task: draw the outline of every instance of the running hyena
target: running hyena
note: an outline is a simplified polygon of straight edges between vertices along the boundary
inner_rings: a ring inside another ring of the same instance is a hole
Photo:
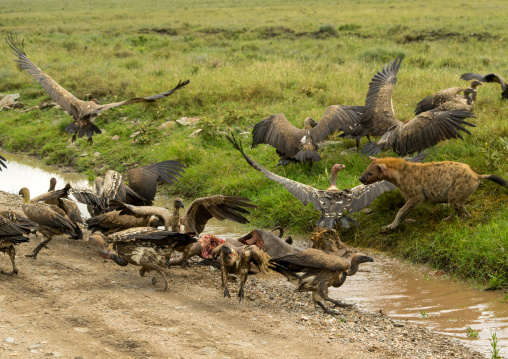
[[[369,184],[384,180],[394,184],[399,188],[407,200],[406,204],[399,210],[394,221],[382,230],[391,230],[397,227],[400,223],[417,204],[426,201],[438,203],[448,203],[455,211],[445,220],[451,220],[456,213],[462,220],[471,217],[463,205],[478,187],[480,179],[489,179],[503,186],[508,186],[508,182],[496,175],[477,175],[467,164],[449,161],[426,163],[412,163],[400,158],[386,158],[378,159],[371,157],[371,163],[359,179],[364,184]]]

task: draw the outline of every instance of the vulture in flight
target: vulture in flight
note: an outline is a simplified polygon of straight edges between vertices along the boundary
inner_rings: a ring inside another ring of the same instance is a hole
[[[168,282],[164,272],[164,264],[168,254],[177,247],[189,245],[197,241],[195,238],[188,234],[172,232],[149,227],[137,227],[114,233],[105,237],[99,234],[94,234],[90,236],[88,241],[97,247],[100,255],[105,259],[110,259],[120,266],[125,266],[131,264],[141,266],[140,274],[143,278],[145,273],[154,270],[161,276],[164,282],[164,286],[161,291],[167,290],[168,286]]]
[[[461,87],[455,87],[442,90],[436,93],[425,98],[418,103],[414,113],[418,115],[424,112],[439,108],[442,110],[447,110],[451,108],[442,107],[445,103],[456,100],[460,93],[463,92],[466,99],[472,103],[468,103],[470,106],[476,99],[476,87],[483,84],[479,81],[474,79],[471,83],[471,87],[467,88]],[[470,93],[473,96],[469,97]]]
[[[317,226],[329,229],[335,228],[339,221],[345,228],[349,228],[349,222],[356,222],[346,215],[363,209],[384,192],[390,191],[396,188],[394,185],[387,182],[378,182],[379,186],[365,185],[360,185],[350,189],[339,190],[336,186],[337,172],[345,168],[345,166],[340,164],[335,164],[332,168],[330,187],[326,190],[316,189],[312,187],[275,174],[266,169],[253,160],[244,153],[241,143],[237,143],[235,138],[227,136],[227,138],[253,168],[263,173],[267,178],[280,184],[289,192],[305,205],[311,202],[315,209],[321,211],[321,218],[317,221]],[[421,162],[425,155],[419,155],[411,160],[415,162]]]
[[[321,307],[325,313],[332,314],[338,314],[337,312],[327,308],[322,301],[328,301],[339,307],[349,307],[353,304],[346,304],[328,297],[328,289],[330,286],[339,287],[344,283],[347,277],[357,273],[360,263],[373,262],[373,258],[361,253],[354,254],[349,261],[334,255],[326,253],[320,250],[311,248],[293,254],[289,254],[276,258],[269,259],[269,268],[284,275],[290,282],[297,286],[296,291],[300,292],[311,291],[313,295],[313,302]]]
[[[129,100],[101,105],[98,102],[95,98],[90,101],[84,101],[77,98],[46,74],[29,59],[24,51],[24,41],[20,42],[11,35],[7,35],[6,41],[12,50],[12,53],[17,57],[16,62],[39,82],[40,84],[58,105],[66,112],[73,117],[74,121],[66,126],[65,130],[70,134],[73,134],[72,141],[76,140],[76,135],[80,138],[86,134],[90,145],[93,141],[92,138],[95,133],[100,134],[101,132],[94,122],[95,118],[102,112],[115,107],[142,102],[154,102],[158,100],[169,96],[176,91],[182,88],[188,84],[189,80],[179,82],[176,87],[166,92],[142,98],[134,98]]]
[[[109,201],[113,199],[130,204],[144,206],[151,206],[155,197],[158,182],[173,184],[185,170],[185,166],[177,160],[170,160],[135,168],[127,170],[127,176],[129,181],[129,185],[125,185],[122,180],[122,175],[118,172],[111,170],[107,170],[104,180],[100,177],[95,178],[95,191],[88,189],[73,189],[71,192],[78,202],[87,204],[90,215],[95,216],[104,213],[107,211]]]
[[[260,144],[268,144],[276,148],[276,152],[281,157],[277,165],[286,165],[292,162],[299,162],[308,161],[315,162],[320,160],[321,158],[317,151],[319,143],[336,130],[349,132],[356,127],[360,119],[362,107],[354,106],[334,105],[328,107],[325,112],[319,123],[317,123],[311,118],[307,117],[304,122],[304,129],[299,129],[292,125],[282,113],[273,115],[261,121],[254,126],[252,133],[253,138],[252,149]]]
[[[501,96],[502,99],[508,99],[508,89],[505,81],[504,78],[494,73],[490,73],[486,75],[482,75],[474,73],[464,73],[466,74],[462,74],[460,78],[464,80],[477,80],[481,82],[485,82],[489,83],[493,82],[495,83],[499,83],[502,91]]]
[[[444,140],[455,138],[462,138],[460,131],[471,133],[462,125],[477,127],[463,119],[474,117],[473,113],[463,110],[440,111],[436,109],[422,113],[410,120],[403,123],[395,118],[392,103],[392,93],[397,80],[397,75],[401,62],[401,58],[397,58],[388,64],[371,79],[365,105],[360,124],[367,129],[370,135],[382,136],[380,140],[364,145],[361,153],[372,156],[383,150],[391,148],[400,156],[420,152]]]

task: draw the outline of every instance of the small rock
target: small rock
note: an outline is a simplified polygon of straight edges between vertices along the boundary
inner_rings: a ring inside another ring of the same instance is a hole
[[[12,337],[7,337],[4,341],[8,343],[14,343],[15,339]]]
[[[216,350],[210,347],[206,347],[208,348],[199,349],[201,350],[196,351],[196,354],[201,355],[214,355],[216,351]]]
[[[13,103],[19,99],[20,95],[18,94],[11,94],[4,96],[0,101],[0,108],[4,106],[6,106]]]
[[[198,129],[194,131],[190,134],[189,138],[190,137],[197,137],[198,135],[202,130],[203,129]]]
[[[99,152],[95,152],[93,156],[96,157],[100,157],[101,155],[101,153]]]
[[[78,332],[83,333],[89,332],[89,328],[85,327],[75,327],[74,330]]]
[[[88,153],[87,152],[83,152],[80,156],[80,157],[84,157],[88,156]]]
[[[40,344],[35,344],[28,347],[29,350],[35,349],[40,347]]]
[[[300,319],[300,320],[304,321],[308,321],[310,319],[307,317],[302,315]]]
[[[137,131],[133,133],[130,135],[130,138],[134,138],[140,134],[141,132],[142,131]]]
[[[172,129],[174,126],[174,122],[172,121],[167,121],[165,122],[158,127],[159,131],[168,130]]]
[[[53,120],[52,123],[53,126],[59,125],[60,123],[60,121],[58,120]]]
[[[116,141],[120,139],[120,136],[118,135],[116,135],[111,138],[112,141]]]
[[[199,122],[200,118],[195,118],[183,117],[177,120],[176,121],[176,122],[182,125],[187,126],[195,125]]]

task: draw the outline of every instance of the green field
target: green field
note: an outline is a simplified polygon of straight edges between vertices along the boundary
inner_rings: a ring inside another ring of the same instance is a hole
[[[122,171],[136,163],[143,164],[177,158],[189,167],[179,184],[163,189],[168,194],[192,198],[215,194],[247,195],[258,207],[250,218],[255,226],[284,225],[293,233],[310,234],[319,215],[309,204],[306,208],[279,186],[252,169],[222,136],[225,131],[250,132],[255,122],[281,111],[298,127],[307,115],[318,120],[330,104],[363,105],[371,76],[395,56],[403,57],[393,100],[396,116],[401,120],[410,119],[417,101],[444,88],[467,84],[458,78],[463,72],[496,73],[508,77],[507,22],[508,4],[501,0],[465,4],[461,1],[312,1],[247,1],[243,0],[207,1],[68,1],[4,0],[0,5],[0,33],[4,38],[10,31],[25,39],[25,53],[54,79],[81,99],[92,95],[104,103],[162,92],[176,85],[179,79],[190,79],[190,85],[165,100],[149,105],[125,106],[105,112],[95,121],[105,133],[95,137],[92,148],[82,139],[69,148],[69,135],[62,130],[72,118],[59,109],[21,113],[10,111],[0,112],[0,144],[5,150],[35,153],[51,164],[71,165],[93,177],[109,168]],[[374,213],[353,215],[361,226],[339,233],[349,244],[387,250],[416,262],[425,262],[459,277],[502,286],[508,285],[508,228],[507,189],[486,180],[466,205],[473,218],[466,221],[441,222],[452,210],[445,205],[421,204],[409,215],[418,222],[401,225],[393,234],[381,234],[379,228],[390,223],[404,201],[399,191],[383,195],[371,207]],[[507,101],[502,101],[498,84],[480,86],[473,122],[478,126],[461,140],[444,142],[428,151],[428,161],[453,160],[468,163],[476,172],[496,174],[508,179],[508,136]],[[344,162],[347,169],[339,174],[338,187],[354,187],[370,159],[348,149],[354,146],[354,140],[347,140],[320,153],[323,160],[311,167],[304,165],[275,166],[278,159],[273,148],[264,145],[250,151],[251,136],[241,137],[249,156],[278,174],[322,189],[327,187],[331,165]],[[25,106],[33,106],[50,99],[38,83],[16,65],[6,43],[1,42],[0,94],[19,93]],[[167,131],[158,131],[160,124],[183,116],[203,118],[197,127],[186,127],[175,124]],[[196,128],[204,129],[198,137],[189,137]],[[128,136],[141,130],[136,143]],[[110,141],[113,135],[120,135],[120,141]],[[338,133],[328,139],[339,140]]]

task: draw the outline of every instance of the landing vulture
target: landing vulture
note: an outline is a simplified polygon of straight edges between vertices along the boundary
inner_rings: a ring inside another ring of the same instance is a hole
[[[166,92],[142,98],[135,98],[120,102],[100,105],[96,98],[89,101],[80,100],[60,85],[38,67],[29,59],[24,51],[24,40],[20,43],[17,38],[11,35],[7,35],[6,41],[12,50],[12,52],[18,59],[14,60],[22,68],[29,72],[40,84],[58,105],[66,112],[74,118],[73,122],[66,126],[65,130],[70,134],[73,134],[72,141],[76,140],[76,135],[80,138],[86,134],[90,145],[93,141],[92,138],[95,133],[100,134],[101,130],[94,123],[95,118],[102,112],[115,107],[142,102],[154,102],[158,100],[169,96],[176,91],[182,88],[188,84],[189,80],[179,82],[176,87]]]
[[[420,152],[446,139],[462,138],[460,131],[471,133],[462,125],[475,126],[463,119],[474,117],[473,113],[463,110],[440,111],[436,109],[422,113],[414,118],[403,123],[395,118],[392,103],[392,92],[397,80],[397,75],[401,62],[401,58],[397,58],[388,64],[372,78],[366,100],[365,108],[360,121],[361,125],[367,129],[370,135],[382,136],[379,141],[367,144],[362,148],[362,153],[368,155],[374,155],[382,150],[391,148],[400,156]]]
[[[276,148],[277,153],[280,157],[278,165],[286,165],[292,162],[297,162],[310,161],[315,162],[320,160],[321,158],[317,151],[319,142],[323,140],[330,134],[336,131],[350,132],[358,124],[361,114],[361,107],[355,106],[334,105],[328,107],[325,112],[319,123],[316,124],[313,119],[307,117],[304,122],[304,129],[299,129],[292,125],[282,113],[273,115],[261,121],[255,125],[252,134],[253,138],[252,149],[260,144],[268,144]]]

